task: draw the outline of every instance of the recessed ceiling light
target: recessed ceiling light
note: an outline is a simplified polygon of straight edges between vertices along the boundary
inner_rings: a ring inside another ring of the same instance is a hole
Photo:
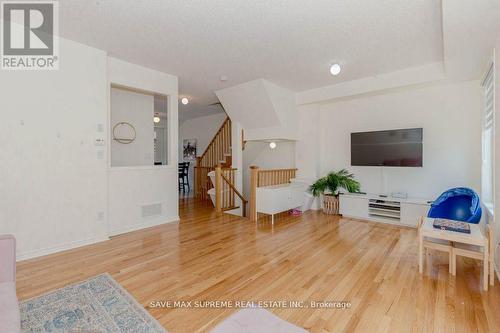
[[[269,145],[270,149],[275,149],[277,146],[276,142],[270,142]]]
[[[220,78],[220,81],[224,82],[228,80],[228,77],[226,75],[222,75]]]
[[[181,103],[184,105],[187,105],[189,102],[188,98],[184,97],[181,99]]]
[[[154,122],[155,123],[159,123],[161,121],[160,117],[156,116],[153,118]]]
[[[334,76],[335,76],[339,75],[341,71],[341,67],[340,64],[336,64],[338,63],[331,65],[330,69],[330,73]]]

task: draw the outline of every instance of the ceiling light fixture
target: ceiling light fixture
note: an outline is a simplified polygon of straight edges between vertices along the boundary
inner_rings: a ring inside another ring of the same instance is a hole
[[[334,76],[335,76],[339,75],[341,71],[341,67],[340,64],[336,63],[336,64],[331,65],[330,69],[330,73]]]
[[[277,146],[276,142],[270,142],[269,145],[270,149],[275,149]]]
[[[159,123],[161,121],[160,117],[156,116],[154,116],[153,121],[154,119],[154,123]]]
[[[181,100],[181,102],[183,105],[187,105],[189,103],[189,99],[185,97],[184,96]]]

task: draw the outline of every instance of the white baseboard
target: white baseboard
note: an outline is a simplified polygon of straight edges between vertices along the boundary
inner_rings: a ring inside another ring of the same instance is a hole
[[[57,246],[45,248],[37,250],[22,252],[17,254],[16,259],[18,261],[26,260],[59,252],[72,249],[79,247],[97,243],[109,240],[108,236],[102,236],[98,237],[76,241],[62,244]]]
[[[176,217],[160,218],[161,219],[155,218],[154,220],[143,222],[138,223],[122,228],[111,230],[109,231],[110,237],[115,236],[126,233],[139,230],[156,226],[169,223],[176,222],[180,220],[179,216],[174,216]]]
[[[51,247],[43,248],[41,249],[23,252],[18,253],[16,257],[16,261],[21,261],[35,258],[68,250],[105,241],[109,240],[109,236],[101,236],[98,237],[75,241]],[[177,216],[171,218],[156,220],[144,223],[138,223],[123,229],[117,230],[110,232],[110,236],[112,235],[116,235],[138,230],[163,224],[168,223],[179,221],[179,217]]]
[[[241,218],[242,214],[242,210],[241,207],[239,208],[223,212],[231,215],[240,216]]]

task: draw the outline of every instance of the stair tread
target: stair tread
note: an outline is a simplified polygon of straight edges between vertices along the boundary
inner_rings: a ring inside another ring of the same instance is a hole
[[[239,206],[230,206],[232,207],[227,207],[222,209],[222,211],[227,211],[237,209],[241,207]]]

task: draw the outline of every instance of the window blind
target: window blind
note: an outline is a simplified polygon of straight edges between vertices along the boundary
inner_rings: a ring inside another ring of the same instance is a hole
[[[494,126],[495,92],[495,72],[494,63],[493,61],[488,70],[482,83],[483,93],[483,109],[482,118],[483,122],[482,135],[482,188],[482,200],[486,207],[493,211],[494,203],[494,157],[495,159],[494,150],[495,130]]]
[[[494,123],[494,106],[495,102],[494,89],[495,89],[494,84],[494,64],[491,65],[482,84],[483,88],[485,101],[484,102],[484,125],[485,129],[492,128]]]

